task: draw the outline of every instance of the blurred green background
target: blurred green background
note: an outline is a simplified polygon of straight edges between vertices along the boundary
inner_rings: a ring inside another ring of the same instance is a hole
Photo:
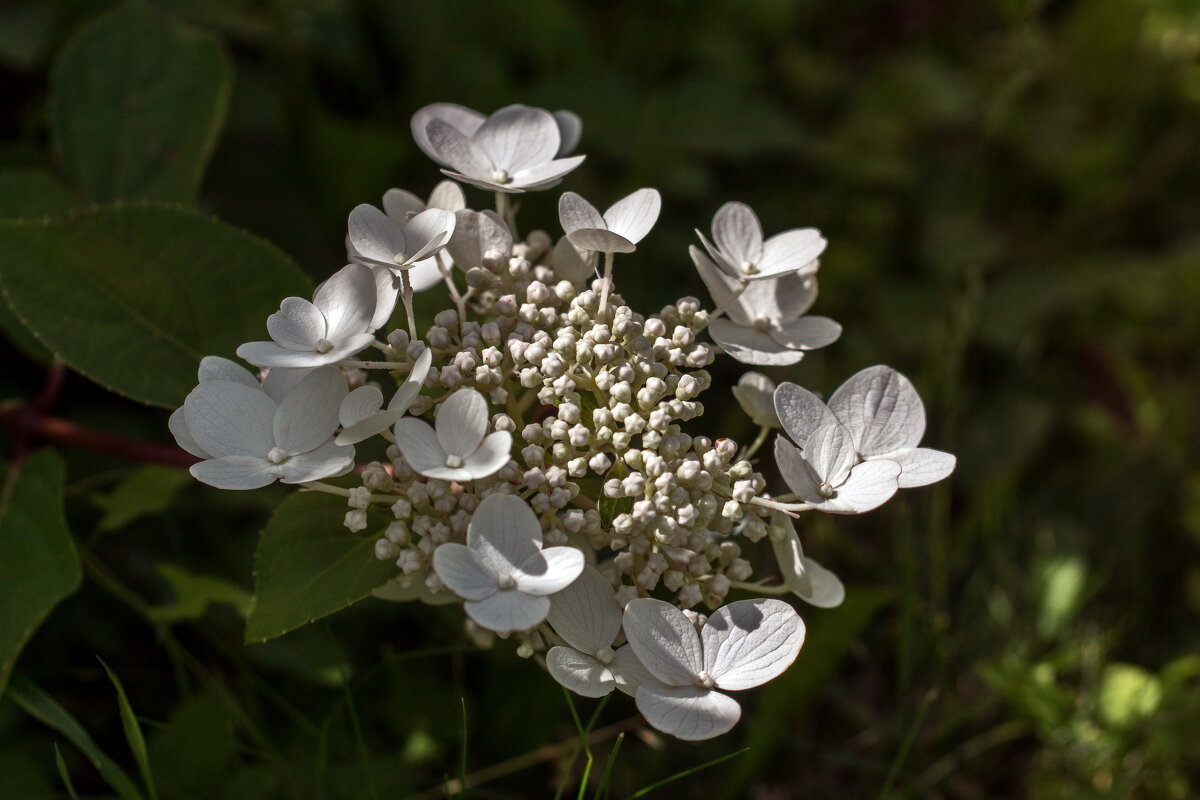
[[[788,675],[744,697],[744,722],[728,737],[691,746],[631,728],[632,702],[618,697],[603,710],[597,727],[618,726],[595,750],[602,763],[617,729],[629,731],[612,776],[615,797],[748,745],[751,750],[654,796],[985,798],[1189,798],[1200,792],[1200,412],[1200,6],[1188,0],[936,0],[572,2],[386,2],[382,0],[162,0],[161,14],[220,39],[233,69],[228,114],[196,201],[200,208],[276,243],[318,281],[342,265],[345,214],[396,185],[425,196],[441,175],[412,143],[407,120],[420,105],[449,100],[488,112],[514,101],[579,113],[587,162],[564,183],[602,206],[644,184],[663,191],[664,215],[643,247],[617,264],[618,289],[645,313],[702,289],[685,248],[726,199],[751,203],[769,232],[815,225],[829,238],[816,309],[845,325],[841,341],[772,376],[827,394],[858,368],[884,362],[911,376],[925,399],[931,424],[925,443],[958,454],[960,468],[945,485],[910,491],[864,518],[803,519],[805,547],[847,582],[849,601],[834,612],[802,608],[811,635]],[[465,696],[467,772],[503,765],[473,798],[547,797],[578,780],[569,763],[574,726],[558,687],[505,647],[476,652],[462,636],[457,612],[370,601],[265,645],[240,644],[257,530],[285,492],[223,493],[194,484],[184,473],[66,449],[68,517],[87,577],[31,641],[16,668],[77,718],[99,747],[134,775],[113,689],[96,655],[119,675],[144,727],[161,796],[169,798],[404,798],[459,773]],[[110,6],[99,1],[0,2],[0,217],[32,217],[99,199],[67,184],[47,127],[50,73],[65,42]],[[85,756],[7,699],[0,699],[0,798],[66,797],[53,756],[56,742],[81,797],[112,794]],[[117,398],[72,373],[55,413],[100,429],[167,443],[166,413]],[[727,395],[742,366],[722,358],[704,422],[709,433],[747,441],[755,432]],[[45,368],[23,348],[6,347],[0,399],[32,401]],[[522,198],[521,225],[558,232],[552,190]],[[491,197],[469,189],[469,203],[486,208]]]

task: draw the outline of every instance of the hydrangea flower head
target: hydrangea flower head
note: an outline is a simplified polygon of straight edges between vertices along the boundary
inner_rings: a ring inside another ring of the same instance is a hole
[[[453,592],[464,599],[466,613],[478,624],[489,630],[502,634],[530,629],[544,621],[550,609],[549,596],[565,588],[578,578],[585,565],[584,552],[571,547],[553,547],[542,549],[543,538],[540,523],[526,503],[513,495],[489,495],[479,505],[470,521],[466,544],[445,543],[434,552],[433,565],[438,577]]]

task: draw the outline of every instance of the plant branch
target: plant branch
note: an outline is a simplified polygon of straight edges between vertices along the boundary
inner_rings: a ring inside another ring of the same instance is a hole
[[[176,446],[129,439],[82,426],[68,420],[47,415],[39,411],[33,406],[16,406],[0,410],[0,426],[16,431],[19,437],[40,438],[83,449],[116,456],[136,462],[186,468],[202,460]]]

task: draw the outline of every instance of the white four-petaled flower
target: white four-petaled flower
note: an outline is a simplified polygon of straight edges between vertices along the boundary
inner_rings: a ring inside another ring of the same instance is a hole
[[[697,234],[715,263],[729,275],[741,280],[761,280],[791,273],[814,274],[818,269],[817,259],[827,246],[827,241],[815,228],[789,230],[771,237],[764,242],[761,224],[752,209],[740,202],[728,202],[718,210],[712,221],[712,241],[697,230]]]
[[[383,394],[379,388],[368,383],[350,392],[342,401],[339,407],[339,420],[344,430],[335,438],[336,444],[354,444],[387,430],[405,414],[420,390],[428,374],[432,360],[432,351],[426,348],[417,359],[403,384],[397,389],[388,405],[387,409],[383,409]]]
[[[725,316],[712,319],[708,329],[714,341],[735,359],[748,364],[777,366],[794,364],[802,359],[805,351],[827,346],[840,336],[842,326],[827,317],[805,315],[817,298],[816,276],[797,273],[787,274],[771,279],[746,282],[733,278],[717,267],[707,255],[693,246],[688,250],[717,307],[725,309]]]
[[[409,417],[398,420],[394,430],[396,442],[404,457],[416,472],[431,478],[460,482],[485,478],[500,470],[510,459],[513,435],[506,431],[487,432],[489,423],[487,399],[475,389],[465,388],[456,391],[441,403],[433,427],[422,420]]]
[[[514,193],[545,188],[560,181],[562,177],[582,163],[584,156],[560,157],[568,137],[577,137],[578,125],[565,133],[559,118],[544,110],[521,105],[509,105],[482,119],[476,112],[449,104],[437,104],[418,111],[413,120],[414,137],[421,148],[436,161],[448,167],[442,172],[451,178],[494,192]],[[560,117],[565,127],[578,119],[568,113]]]
[[[455,228],[455,212],[443,209],[430,207],[401,223],[370,204],[360,204],[353,209],[348,218],[348,236],[350,245],[356,255],[356,260],[372,266],[385,267],[391,270],[405,270],[413,268],[434,256],[449,242]]]
[[[301,483],[347,473],[354,465],[354,446],[336,444],[332,438],[338,424],[338,406],[347,393],[346,381],[337,367],[315,369],[292,387],[278,403],[263,389],[227,380],[204,381],[188,395],[182,411],[187,433],[207,459],[192,466],[190,472],[200,481],[221,489],[255,489],[279,480],[285,483]]]
[[[579,249],[607,253],[628,253],[634,251],[638,242],[647,235],[658,219],[661,208],[661,197],[656,189],[642,188],[614,203],[603,215],[583,197],[573,192],[566,192],[559,198],[559,214],[560,222],[570,242]]]
[[[779,600],[762,598],[735,602],[716,610],[698,632],[684,612],[669,603],[649,598],[636,598],[625,607],[623,623],[626,636],[637,657],[656,680],[643,683],[636,691],[636,706],[654,728],[685,740],[706,740],[729,731],[739,719],[741,710],[737,701],[722,692],[754,688],[778,676],[792,664],[804,643],[805,625],[792,607]]]
[[[272,340],[246,343],[237,348],[237,355],[256,366],[296,368],[321,366],[335,363],[359,352],[374,342],[372,323],[376,313],[377,297],[375,277],[369,268],[360,264],[349,264],[342,268],[318,288],[311,302],[302,298],[289,297],[282,302],[279,311],[267,318],[267,328]]]
[[[835,574],[804,554],[798,535],[790,517],[780,512],[772,512],[768,535],[786,587],[806,602],[819,608],[833,608],[841,605],[845,596],[845,587]]]
[[[781,435],[775,441],[775,454],[777,465],[784,480],[800,500],[820,511],[838,514],[859,514],[875,509],[893,496],[897,490],[901,467],[896,462],[888,460],[858,461],[850,431],[838,422],[834,421],[818,426],[803,443],[803,453]]]
[[[545,620],[551,604],[549,596],[565,588],[580,576],[585,564],[584,552],[572,547],[553,547],[542,549],[543,536],[539,521],[527,504],[513,495],[492,494],[485,498],[475,510],[468,525],[467,544],[445,543],[434,552],[433,565],[438,578],[465,602],[465,612],[479,625],[500,634],[533,628]]]
[[[551,597],[547,621],[567,644],[554,646],[546,653],[546,665],[552,677],[564,687],[582,696],[599,697],[609,694],[615,687],[632,697],[643,681],[652,678],[628,645],[613,649],[613,644],[622,627],[622,610],[608,581],[594,568],[586,567],[578,579]]]
[[[956,464],[955,456],[935,449],[918,447],[926,426],[924,406],[912,383],[903,375],[890,367],[878,365],[860,371],[847,380],[825,404],[811,392],[795,384],[783,382],[776,391],[774,403],[785,431],[797,443],[804,441],[817,427],[830,422],[839,422],[849,430],[857,456],[865,461],[884,460],[897,462],[902,469],[898,482],[899,488],[912,488],[940,481],[953,472]]]

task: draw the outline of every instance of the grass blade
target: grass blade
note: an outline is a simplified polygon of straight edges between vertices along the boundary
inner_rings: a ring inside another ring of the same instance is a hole
[[[124,771],[108,756],[102,751],[83,727],[56,701],[48,694],[22,676],[17,675],[12,678],[7,688],[7,694],[27,713],[63,735],[78,748],[100,773],[111,789],[123,800],[144,800],[144,796]]]
[[[621,733],[616,738],[608,756],[601,780],[593,797],[593,800],[603,800],[608,794],[608,786],[618,753],[623,742],[625,734]]]
[[[460,697],[461,711],[462,734],[461,745],[461,754],[459,768],[459,776],[460,798],[466,798],[466,793],[467,758],[468,748],[468,728],[467,711],[465,701],[465,697]]]
[[[752,748],[747,747],[717,758],[705,763],[678,773],[641,789],[630,796],[630,800],[644,796],[655,790],[675,781],[741,755],[747,752]]]
[[[78,796],[57,744],[56,742],[54,746],[56,764],[59,775],[66,789],[71,800],[79,800]]]
[[[122,684],[117,676],[102,659],[96,658],[100,662],[117,692],[121,719],[126,740],[137,764],[144,785],[151,800],[157,800],[157,794],[144,737],[134,712]]]

